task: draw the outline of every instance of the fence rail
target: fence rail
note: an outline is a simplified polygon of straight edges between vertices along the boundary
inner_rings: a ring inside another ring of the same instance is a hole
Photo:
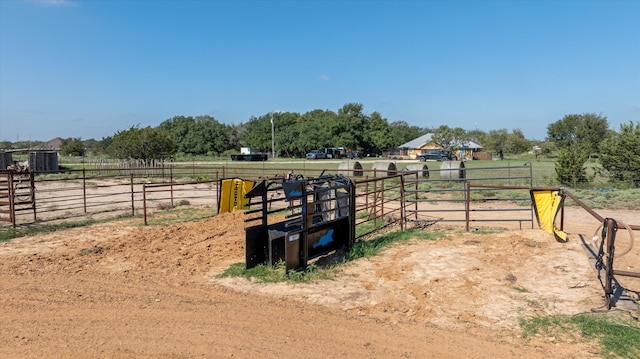
[[[191,205],[217,207],[219,182],[224,178],[258,179],[263,178],[283,178],[292,173],[291,168],[274,168],[259,164],[249,167],[211,166],[178,166],[116,168],[112,167],[57,171],[32,172],[33,210],[33,218],[25,211],[4,209],[0,217],[15,225],[20,223],[27,224],[90,216],[123,215],[142,215],[145,221],[155,209],[173,207],[177,200]],[[470,211],[466,204],[476,202],[475,193],[471,196],[465,187],[468,182],[532,184],[530,166],[511,166],[488,169],[496,176],[486,177],[487,169],[464,169],[464,178],[447,178],[443,169],[428,169],[424,164],[419,170],[341,169],[337,171],[353,178],[356,187],[356,201],[357,223],[368,230],[361,231],[363,236],[392,225],[403,227],[409,221],[435,220],[446,222],[480,221],[472,217],[464,217]],[[298,168],[295,174],[307,177],[321,177],[327,170]],[[524,200],[524,197],[501,197],[492,198],[484,193],[478,202]],[[446,202],[460,206],[447,209],[437,208],[437,204]],[[515,220],[532,222],[531,218],[505,218],[501,215],[501,221]],[[488,209],[471,207],[471,211],[477,213],[484,212]],[[10,172],[4,171],[5,178],[12,178]],[[0,188],[8,188],[7,184],[0,183]]]
[[[257,179],[281,179],[294,174],[290,168],[274,168],[258,164],[250,167],[206,166],[117,167],[38,172],[0,171],[0,230],[6,227],[5,223],[14,226],[75,218],[114,215],[142,215],[145,224],[153,213],[180,203],[196,206],[218,207],[221,180],[228,178]],[[467,231],[474,225],[517,222],[521,229],[524,222],[534,227],[534,215],[529,192],[534,186],[531,165],[478,168],[465,168],[462,162],[460,168],[430,169],[427,164],[403,169],[339,169],[338,173],[351,177],[355,188],[354,196],[356,239],[361,239],[391,226],[403,229],[407,226],[421,227],[438,222],[464,223]],[[564,193],[578,205],[604,225],[600,249],[591,248],[598,272],[604,272],[602,281],[609,309],[619,298],[615,291],[621,288],[614,276],[626,276],[640,278],[640,273],[614,269],[615,231],[611,230],[619,224],[627,228],[633,244],[633,231],[640,231],[640,225],[621,223],[601,216],[565,189]],[[326,170],[297,168],[295,175],[309,178],[322,177]],[[562,230],[564,219],[564,206],[562,206],[560,220]]]

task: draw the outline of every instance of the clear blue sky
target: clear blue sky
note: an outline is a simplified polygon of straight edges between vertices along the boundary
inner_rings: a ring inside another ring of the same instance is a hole
[[[235,124],[278,110],[302,113],[316,109],[337,110],[349,101],[363,104],[366,113],[377,111],[390,122],[400,120],[423,127],[436,127],[444,124],[469,130],[521,129],[528,139],[545,139],[547,126],[568,114],[594,113],[606,116],[612,129],[618,130],[621,123],[640,121],[640,1],[462,1],[353,1],[37,0],[0,0],[0,140],[48,140],[55,137],[103,138],[136,125],[153,127],[174,116],[212,115],[222,123]]]

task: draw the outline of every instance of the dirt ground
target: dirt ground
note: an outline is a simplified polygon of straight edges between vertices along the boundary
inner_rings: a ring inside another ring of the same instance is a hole
[[[435,225],[425,230],[446,229],[447,238],[436,241],[414,241],[395,245],[374,258],[358,260],[342,268],[335,279],[305,284],[257,284],[241,278],[216,278],[230,264],[244,261],[244,225],[242,213],[227,213],[205,220],[166,226],[140,226],[140,219],[119,221],[17,239],[0,245],[0,357],[5,358],[229,358],[558,358],[600,358],[597,343],[542,335],[524,338],[518,326],[518,318],[537,315],[586,313],[603,305],[603,291],[580,243],[579,233],[590,240],[599,223],[582,210],[567,207],[565,227],[571,238],[568,243],[557,243],[551,235],[536,229],[465,233],[463,228]],[[616,260],[617,269],[640,272],[640,245],[636,244],[631,252]],[[638,225],[640,212],[605,212],[600,214]],[[640,282],[629,279],[621,281],[628,288],[640,292]],[[621,230],[618,237],[621,248],[629,245],[629,236]]]

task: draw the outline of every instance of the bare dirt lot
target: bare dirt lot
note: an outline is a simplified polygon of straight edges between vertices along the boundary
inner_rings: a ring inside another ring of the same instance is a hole
[[[0,245],[0,358],[189,358],[194,357],[303,358],[585,358],[600,357],[598,343],[545,336],[523,337],[517,318],[538,315],[582,313],[603,305],[602,290],[580,244],[579,233],[591,238],[599,223],[581,209],[567,208],[565,226],[571,241],[559,244],[551,235],[536,229],[499,231],[491,234],[466,233],[460,228],[434,226],[426,230],[447,229],[447,237],[437,241],[413,241],[393,246],[375,258],[358,260],[342,268],[336,279],[305,284],[257,284],[241,278],[216,278],[230,264],[244,261],[244,225],[241,213],[227,213],[205,220],[166,226],[141,227],[139,219],[119,221],[17,239]],[[640,272],[640,244],[615,262],[619,269]],[[600,214],[637,224],[640,212],[604,212]],[[640,282],[629,279],[621,281],[626,287],[639,292]],[[620,247],[629,245],[628,235],[619,231]]]

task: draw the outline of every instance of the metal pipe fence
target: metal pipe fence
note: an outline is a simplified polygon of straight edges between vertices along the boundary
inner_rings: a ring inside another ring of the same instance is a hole
[[[327,171],[313,168],[276,168],[258,165],[246,167],[191,165],[187,166],[165,166],[154,168],[98,168],[73,170],[19,173],[0,170],[0,227],[3,221],[13,226],[76,218],[114,215],[141,216],[146,225],[151,214],[180,204],[213,207],[217,211],[221,181],[227,178],[258,179],[275,179],[290,176],[321,177]],[[538,187],[534,185],[531,165],[477,168],[465,168],[461,162],[461,167],[433,169],[421,164],[419,168],[399,170],[338,169],[338,173],[351,177],[355,187],[354,204],[356,239],[364,239],[389,227],[404,229],[409,225],[419,228],[436,223],[464,223],[467,231],[474,225],[516,222],[520,228],[527,222],[534,228],[534,214],[529,191]],[[568,191],[563,190],[567,196],[605,226],[608,232],[602,234],[604,243],[597,256],[611,258],[609,262],[599,261],[607,282],[603,286],[608,297],[607,305],[611,307],[615,276],[640,277],[640,273],[614,269],[613,257],[615,244],[611,228],[618,225],[601,216]],[[618,223],[628,230],[633,242],[633,231],[640,231],[640,225]],[[564,207],[561,207],[560,226],[562,230],[564,219]]]
[[[34,216],[31,222],[25,212],[11,211],[15,223],[30,223],[81,217],[113,214],[134,216],[139,213],[145,218],[158,207],[174,207],[176,198],[194,205],[217,206],[219,181],[224,178],[258,179],[263,178],[283,178],[294,173],[292,169],[267,167],[263,163],[248,167],[214,166],[195,165],[151,168],[138,168],[110,167],[74,170],[37,172],[33,174]],[[445,178],[445,169],[428,169],[429,176],[425,177],[425,169],[417,170],[340,169],[339,173],[352,177],[356,187],[356,204],[357,222],[363,236],[393,224],[404,228],[406,221],[434,220],[448,222],[477,221],[473,218],[464,218],[465,203],[472,202],[479,196],[479,202],[524,200],[524,197],[493,198],[487,193],[480,195],[478,190],[469,196],[465,187],[467,182],[531,183],[530,165],[494,168],[464,169],[464,177]],[[325,170],[310,168],[297,168],[295,174],[310,177],[322,176]],[[437,203],[460,203],[459,208],[447,209],[437,208]],[[486,209],[472,209],[478,214]],[[500,221],[511,220],[502,216]],[[493,178],[486,175],[493,172]]]
[[[407,220],[418,226],[439,222],[465,223],[466,230],[470,231],[470,223],[479,224],[483,222],[493,223],[517,222],[522,230],[522,223],[529,223],[533,229],[534,221],[530,195],[521,188],[531,188],[533,184],[533,176],[530,163],[519,166],[427,169],[429,174],[425,177],[425,169],[411,170],[404,171],[404,206]],[[474,186],[475,182],[484,186]],[[516,190],[515,185],[520,185]]]

